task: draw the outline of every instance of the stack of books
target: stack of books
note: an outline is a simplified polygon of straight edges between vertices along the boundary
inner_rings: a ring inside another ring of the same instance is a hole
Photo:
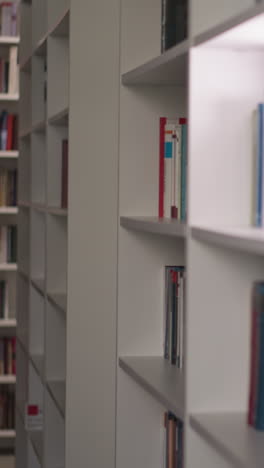
[[[0,114],[0,150],[2,151],[17,150],[18,146],[18,116],[15,114],[11,114],[5,111]]]
[[[8,296],[8,284],[6,280],[0,280],[0,320],[7,319],[9,315],[9,311]]]
[[[2,168],[0,168],[0,207],[17,206],[17,170],[9,170]]]
[[[0,226],[0,263],[16,263],[17,259],[17,226],[13,225],[8,225],[10,226]]]
[[[186,221],[186,195],[187,173],[187,119],[181,118],[172,120],[162,116],[160,119],[160,140],[159,163],[159,217],[174,218],[182,221]]]
[[[181,369],[183,368],[184,358],[184,328],[185,306],[185,268],[182,266],[165,266],[165,303],[164,326],[165,330],[164,349],[164,358],[170,361],[174,365]]]
[[[0,92],[3,93],[18,94],[19,82],[18,57],[18,50],[17,45],[9,48],[9,57],[8,59],[1,57],[0,60]]]
[[[253,286],[252,296],[251,317],[251,357],[250,380],[249,404],[248,411],[248,424],[258,430],[264,431],[264,282],[255,282]]]
[[[165,435],[164,452],[164,462],[163,464],[164,468],[183,468],[183,424],[174,414],[170,412],[166,412],[164,415],[164,431]]]
[[[0,389],[0,429],[3,430],[13,430],[15,427],[15,396],[14,389],[10,387],[6,386],[5,386]]]
[[[188,0],[162,0],[162,8],[161,31],[161,52],[163,52],[175,45],[179,43],[187,38],[188,28]]]
[[[61,208],[67,209],[68,205],[68,140],[66,139],[62,141],[62,160],[61,187]]]
[[[0,340],[0,375],[15,375],[16,373],[16,365],[15,361],[16,355],[16,338],[14,337],[1,337]]]
[[[13,1],[15,2],[2,1],[0,4],[0,22],[1,36],[17,36],[18,34],[18,2]]]

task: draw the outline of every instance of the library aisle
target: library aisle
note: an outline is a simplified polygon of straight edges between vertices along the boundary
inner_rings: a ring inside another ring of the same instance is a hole
[[[7,372],[0,373],[0,385],[16,389],[16,426],[14,431],[11,415],[1,437],[15,443],[16,468],[256,468],[264,468],[264,280],[264,133],[263,74],[264,40],[264,2],[252,0],[74,0],[20,0],[19,91],[0,96],[12,110],[20,98],[19,153],[16,145],[2,150],[8,168],[14,169],[18,159],[18,209],[13,201],[0,208],[0,219],[6,219],[8,229],[4,230],[7,246],[12,246],[11,219],[18,219],[18,261],[11,255],[0,263],[0,299],[7,296],[4,281],[8,278],[11,290],[16,274],[17,302],[7,315],[4,301],[0,301],[8,334],[4,339]],[[16,326],[16,368],[14,373],[12,334]],[[8,468],[13,462],[5,451],[0,468]],[[8,194],[12,199],[12,174]],[[8,120],[4,114],[0,124]]]

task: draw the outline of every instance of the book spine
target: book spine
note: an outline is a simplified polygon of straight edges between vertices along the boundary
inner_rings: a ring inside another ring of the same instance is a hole
[[[165,338],[164,339],[164,358],[169,360],[170,356],[170,351],[169,353],[170,348],[169,344],[170,328],[170,306],[169,308],[170,300],[170,291],[169,284],[170,286],[169,277],[169,268],[165,266],[165,285],[164,306],[164,329],[165,333],[164,334]]]
[[[264,360],[264,284],[259,284],[257,287],[257,293],[259,297],[259,313],[257,317],[257,324],[259,336],[259,342],[258,351],[259,355],[258,364],[258,377],[256,397],[255,428],[262,431],[264,430],[264,374],[263,370]]]
[[[254,427],[254,421],[256,401],[256,388],[257,380],[256,382],[257,372],[257,364],[258,366],[257,357],[257,345],[258,347],[257,340],[257,319],[256,296],[256,286],[253,286],[252,299],[251,324],[251,355],[250,378],[250,389],[249,394],[248,417],[248,424]]]
[[[159,138],[159,217],[162,218],[164,217],[164,202],[165,182],[164,162],[165,144],[165,128],[167,119],[165,117],[161,117],[160,119]]]
[[[175,453],[175,421],[174,416],[172,413],[168,413],[168,468],[175,468],[176,464]]]
[[[172,335],[171,341],[172,339],[171,354],[171,363],[174,365],[178,364],[177,363],[177,337],[178,315],[178,305],[177,288],[178,276],[178,272],[174,270],[171,270],[172,290],[172,325],[171,329]]]
[[[186,204],[187,182],[187,125],[183,123],[182,128],[182,139],[181,143],[182,149],[182,162],[181,181],[181,219],[182,221],[186,221]]]
[[[181,194],[182,186],[181,182],[182,164],[182,127],[183,126],[179,125],[176,130],[177,146],[177,171],[176,175],[177,179],[177,185],[176,183],[177,189],[177,212],[178,210],[177,217],[179,219],[181,219]]]
[[[262,183],[262,177],[263,155],[263,105],[259,103],[258,108],[258,127],[257,150],[257,205],[256,222],[256,226],[261,227],[262,223],[262,188],[263,190]]]

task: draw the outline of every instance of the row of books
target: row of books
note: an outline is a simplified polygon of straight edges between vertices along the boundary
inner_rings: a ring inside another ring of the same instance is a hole
[[[13,388],[5,386],[0,387],[0,429],[3,430],[13,430],[15,427],[15,393]]]
[[[4,168],[0,168],[0,206],[2,207],[13,206],[17,206],[17,171],[16,169],[12,170],[9,170]]]
[[[0,113],[0,150],[5,151],[13,150],[17,150],[18,146],[18,116],[15,114],[9,113],[5,110]]]
[[[12,375],[16,374],[16,338],[14,337],[0,337],[0,375]]]
[[[11,2],[6,1],[2,1],[0,4],[0,24],[1,36],[18,36],[18,2],[15,1]]]
[[[9,57],[8,59],[1,57],[0,60],[0,92],[3,93],[17,94],[19,89],[19,80],[18,57],[18,46],[13,46],[9,48]]]
[[[3,319],[7,319],[9,315],[8,312],[9,307],[8,306],[8,284],[6,280],[0,280],[0,320]]]
[[[162,0],[161,29],[161,52],[163,52],[187,38],[188,28],[188,0]]]
[[[170,361],[172,364],[181,369],[183,367],[184,351],[184,333],[185,301],[185,267],[181,266],[165,266],[165,302],[164,327],[165,331],[164,346],[164,358]]]
[[[248,424],[258,430],[264,431],[264,282],[254,282],[252,290],[251,319],[251,355],[250,378],[249,404],[248,409]]]
[[[187,174],[187,122],[186,118],[173,119],[169,119],[165,117],[160,117],[160,141],[159,164],[159,217],[174,218],[182,221],[186,221],[186,196]]]
[[[17,226],[15,225],[10,225],[8,226],[0,226],[0,263],[16,263],[17,259]]]
[[[68,207],[68,141],[69,140],[65,139],[62,142],[62,163],[61,168],[62,166],[61,179],[61,208],[65,208],[64,209]]]
[[[164,462],[163,464],[164,468],[183,468],[183,423],[171,412],[166,412],[164,415],[164,452]]]

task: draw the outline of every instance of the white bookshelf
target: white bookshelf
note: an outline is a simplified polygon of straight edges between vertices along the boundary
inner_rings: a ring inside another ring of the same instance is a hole
[[[252,177],[251,115],[258,102],[263,101],[264,5],[250,0],[190,0],[189,38],[162,55],[160,51],[160,0],[126,1],[111,0],[79,2],[33,0],[22,4],[21,71],[21,111],[23,123],[20,137],[19,268],[18,347],[18,408],[27,401],[38,401],[44,411],[44,427],[35,437],[26,431],[22,420],[17,417],[17,468],[70,468],[78,461],[78,467],[141,468],[161,468],[163,455],[162,424],[164,411],[171,410],[184,422],[184,468],[263,468],[264,436],[248,428],[245,418],[248,403],[250,340],[250,297],[253,280],[263,278],[264,238],[262,232],[250,226]],[[159,116],[186,116],[189,122],[188,145],[188,223],[158,219]],[[186,265],[187,275],[187,302],[185,322],[185,369],[181,372],[163,360],[164,265]],[[60,208],[61,180],[61,141],[69,136],[69,209]],[[47,61],[47,103],[40,93]]]
[[[8,281],[8,312],[5,318],[0,319],[0,338],[15,336],[17,323],[16,318],[16,311],[17,269],[17,263],[0,263],[0,279]],[[0,113],[4,110],[18,114],[19,98],[19,94],[4,93],[0,93]],[[0,150],[0,158],[1,168],[6,169],[14,169],[18,167],[19,150],[6,151]],[[12,224],[17,224],[18,214],[18,207],[0,206],[0,226]],[[15,440],[16,434],[15,430],[0,429],[0,451],[13,448],[15,444]],[[10,46],[19,46],[20,38],[11,36],[0,36],[1,57],[8,57]],[[0,379],[1,391],[8,387],[16,390],[16,375],[0,375]],[[7,466],[14,467],[14,461],[12,456],[3,459],[1,455],[0,460],[0,464],[6,463]]]
[[[68,138],[69,92],[68,87],[69,63],[69,4],[66,0],[52,1],[33,0],[21,3],[21,17],[24,22],[21,26],[20,71],[21,75],[20,84],[21,93],[20,114],[22,123],[20,128],[19,215],[19,248],[18,319],[17,332],[18,338],[19,366],[17,378],[17,413],[16,468],[65,468],[66,335],[67,331],[67,253],[68,210],[61,207],[62,140]],[[24,407],[26,403],[39,404],[43,411],[44,424],[41,431],[27,431],[23,415]],[[44,90],[46,80],[46,100]]]

